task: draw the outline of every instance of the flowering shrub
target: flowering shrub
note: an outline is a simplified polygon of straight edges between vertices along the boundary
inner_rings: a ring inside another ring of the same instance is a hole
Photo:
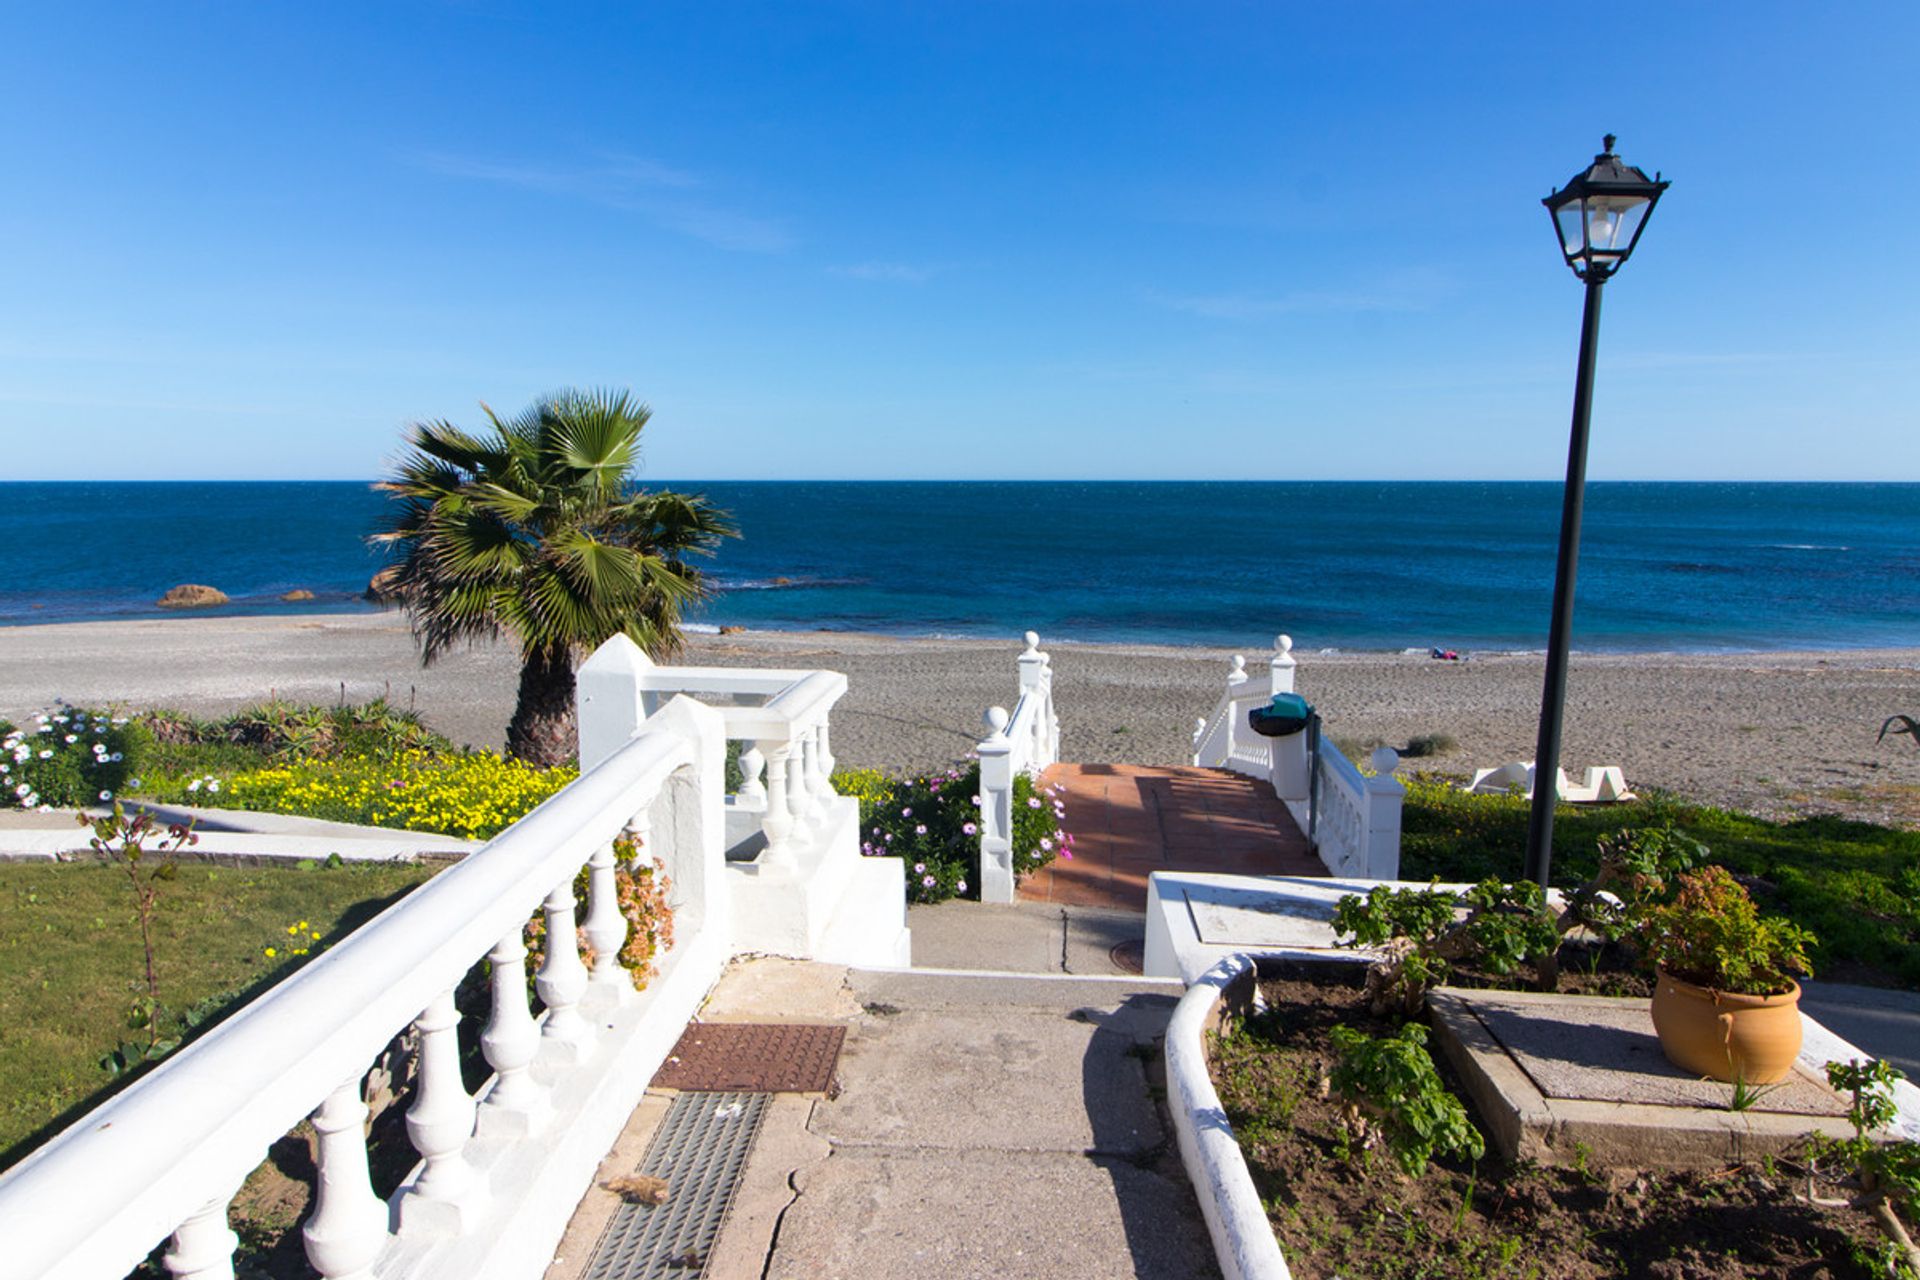
[[[978,898],[980,776],[978,763],[906,779],[834,776],[836,788],[861,800],[862,852],[868,856],[898,856],[906,862],[908,902],[936,902],[957,896]],[[1011,827],[1015,876],[1032,872],[1058,856],[1071,858],[1072,837],[1059,826],[1064,813],[1057,787],[1042,787],[1025,775],[1015,775]]]
[[[370,757],[293,763],[237,772],[223,783],[216,777],[196,777],[157,793],[154,798],[217,807],[277,812],[346,822],[427,831],[468,839],[488,839],[513,823],[576,777],[578,770],[570,765],[544,770],[488,752],[435,755],[409,750],[388,759]]]
[[[657,957],[673,945],[672,910],[666,898],[672,883],[664,873],[664,863],[655,858],[651,864],[640,858],[638,844],[624,836],[614,842],[616,905],[628,924],[628,934],[616,957],[637,990],[643,990],[657,971]],[[527,969],[530,990],[545,955],[546,927],[544,911],[537,908],[525,927],[525,944],[528,950]],[[583,919],[590,893],[590,869],[584,867],[575,877],[576,920]],[[591,967],[596,954],[582,929],[578,939],[584,963]]]
[[[79,807],[112,802],[127,782],[129,742],[126,718],[58,704],[51,711],[37,715],[32,723],[18,729],[0,720],[0,808],[46,809]]]

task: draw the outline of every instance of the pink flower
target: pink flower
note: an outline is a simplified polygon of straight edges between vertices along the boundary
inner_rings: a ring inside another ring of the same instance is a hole
[[[928,829],[925,824],[916,824],[915,830],[915,834],[923,836],[927,834]]]
[[[930,875],[925,875],[922,880],[923,887],[931,888],[936,884],[936,880],[934,876]]]
[[[977,824],[969,822],[964,824],[962,829],[964,834],[971,836],[977,834],[978,830]]]
[[[911,807],[904,807],[901,811],[901,815],[904,819],[912,816],[912,811]]]

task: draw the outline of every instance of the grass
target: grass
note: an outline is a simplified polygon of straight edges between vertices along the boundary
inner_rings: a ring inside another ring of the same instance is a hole
[[[1816,972],[1839,978],[1920,987],[1920,833],[1825,815],[1779,822],[1653,793],[1634,804],[1618,806],[1560,806],[1555,819],[1553,873],[1556,884],[1573,885],[1596,869],[1596,839],[1617,830],[1671,824],[1707,845],[1711,858],[1743,879],[1767,912],[1787,916],[1817,935]],[[1470,796],[1440,780],[1424,775],[1410,779],[1402,819],[1402,877],[1413,880],[1474,881],[1491,876],[1512,880],[1521,875],[1529,802],[1521,796]]]
[[[100,1067],[100,1059],[136,1033],[127,1029],[130,1006],[144,990],[141,944],[124,872],[105,862],[0,864],[0,1169],[10,1165],[98,1101],[118,1082]],[[286,957],[287,926],[305,919],[325,942],[335,942],[429,876],[433,869],[418,864],[240,868],[184,861],[176,878],[163,884],[154,943],[162,1001],[176,1011],[213,999],[229,1012],[290,972],[297,962]],[[277,943],[282,957],[269,960],[263,951]]]

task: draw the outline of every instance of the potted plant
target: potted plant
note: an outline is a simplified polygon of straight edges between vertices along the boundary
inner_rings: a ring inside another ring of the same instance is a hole
[[[1786,1078],[1802,1043],[1795,973],[1811,975],[1805,950],[1815,941],[1810,933],[1787,920],[1761,917],[1747,890],[1723,867],[1709,866],[1680,875],[1674,900],[1646,910],[1640,930],[1642,950],[1657,972],[1651,1015],[1666,1057],[1682,1069],[1724,1081],[1766,1084]]]

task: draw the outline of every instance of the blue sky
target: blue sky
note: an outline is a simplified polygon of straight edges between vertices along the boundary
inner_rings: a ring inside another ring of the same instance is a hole
[[[655,407],[645,469],[651,477],[1555,478],[1562,470],[1581,299],[1538,202],[1616,132],[1625,158],[1674,180],[1633,260],[1607,289],[1591,468],[1595,478],[1920,479],[1920,258],[1912,129],[1920,118],[1920,5],[1155,4],[66,4],[13,8],[0,31],[0,478],[361,478],[376,474],[413,418],[473,419],[479,399],[509,411],[562,384],[630,386]]]

